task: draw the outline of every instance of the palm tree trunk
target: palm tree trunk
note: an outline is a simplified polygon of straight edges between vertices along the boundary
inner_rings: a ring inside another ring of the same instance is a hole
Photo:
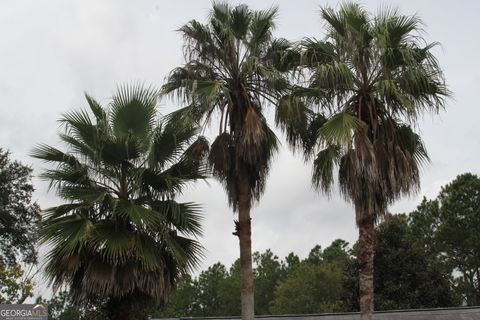
[[[237,234],[239,238],[240,250],[240,262],[241,270],[240,274],[241,288],[241,306],[242,320],[254,320],[254,293],[253,272],[252,263],[251,240],[251,220],[250,216],[251,202],[251,196],[250,187],[248,181],[248,177],[244,174],[240,174],[238,182],[238,214],[239,220],[237,226]]]
[[[373,219],[363,219],[359,225],[359,261],[360,265],[359,274],[359,280],[360,310],[361,320],[371,320],[373,315],[374,307],[374,224]]]

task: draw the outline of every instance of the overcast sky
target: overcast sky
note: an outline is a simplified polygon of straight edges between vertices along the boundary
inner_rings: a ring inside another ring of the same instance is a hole
[[[79,1],[0,0],[0,146],[10,149],[13,158],[32,165],[37,176],[46,165],[29,158],[28,153],[37,142],[58,146],[58,119],[63,112],[86,106],[82,92],[87,92],[106,104],[118,84],[140,81],[160,87],[169,70],[182,63],[182,41],[175,29],[192,19],[205,21],[211,1],[159,1],[149,0],[135,1],[103,0]],[[424,195],[434,197],[443,185],[460,173],[469,172],[479,174],[480,142],[479,110],[477,97],[480,81],[480,45],[477,22],[480,6],[477,1],[434,1],[404,0],[395,2],[402,13],[419,15],[424,20],[427,40],[443,44],[435,52],[445,72],[448,85],[455,95],[448,103],[447,109],[438,116],[425,116],[419,126],[433,162],[423,169],[421,177],[422,188],[418,196],[402,200],[391,208],[390,212],[408,212],[414,209]],[[338,196],[327,197],[313,190],[310,185],[311,166],[294,157],[283,142],[283,147],[275,160],[262,201],[253,207],[253,250],[262,251],[270,247],[281,259],[292,251],[304,257],[315,244],[326,246],[335,238],[342,238],[352,243],[357,240],[353,208]],[[202,202],[204,209],[204,237],[200,240],[207,250],[202,269],[219,260],[229,266],[238,255],[238,240],[232,235],[234,215],[226,204],[226,196],[218,183],[210,180],[209,185],[200,181],[184,194],[184,200]],[[297,40],[305,36],[323,37],[319,8],[325,1],[304,0],[286,1],[243,1],[258,10],[278,4],[280,11],[276,36]],[[47,193],[46,185],[35,178],[35,199],[43,208],[58,202],[53,193]],[[375,1],[362,1],[367,8],[374,11],[385,2]],[[164,113],[178,106],[169,101],[163,101],[159,111]],[[333,6],[337,1],[328,1]]]

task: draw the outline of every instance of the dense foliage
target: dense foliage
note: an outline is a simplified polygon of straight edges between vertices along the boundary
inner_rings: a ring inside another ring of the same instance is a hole
[[[31,200],[34,189],[31,181],[32,169],[17,161],[11,160],[9,152],[0,147],[0,303],[22,303],[29,297],[33,296],[32,266],[37,262],[37,251],[35,245],[37,234],[36,224],[40,219],[40,207]]]
[[[25,272],[20,265],[8,266],[4,264],[0,261],[0,304],[19,304],[24,303],[26,299],[33,296],[34,283],[32,279],[33,277],[29,272]]]
[[[16,161],[11,160],[8,151],[0,148],[0,264],[4,264],[12,266],[21,261],[29,263],[35,262],[37,258],[37,253],[35,248],[36,234],[36,224],[40,218],[40,209],[38,205],[31,200],[34,188],[31,182],[32,169]]]
[[[468,173],[458,176],[455,180],[443,187],[437,198],[432,200],[425,199],[415,212],[411,214],[412,223],[416,229],[419,244],[428,250],[436,263],[455,275],[456,292],[466,305],[480,305],[480,178],[476,175]]]

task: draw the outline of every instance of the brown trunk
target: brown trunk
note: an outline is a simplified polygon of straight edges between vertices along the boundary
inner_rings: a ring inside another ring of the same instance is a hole
[[[250,216],[251,200],[251,194],[247,176],[241,175],[238,182],[238,214],[239,220],[237,226],[237,234],[239,238],[240,250],[240,259],[241,271],[240,275],[241,287],[241,306],[242,320],[254,320],[254,289],[252,264],[251,241],[251,220]]]
[[[374,307],[374,223],[372,219],[364,219],[359,225],[359,262],[360,266],[359,273],[359,284],[360,310],[361,320],[371,320],[373,315]]]

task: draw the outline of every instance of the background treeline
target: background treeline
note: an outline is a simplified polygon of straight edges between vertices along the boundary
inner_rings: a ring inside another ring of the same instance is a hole
[[[459,176],[451,183],[444,187],[437,198],[433,200],[424,199],[417,209],[409,214],[388,215],[375,229],[375,310],[384,310],[444,307],[479,304],[480,232],[480,180],[476,175],[465,174]],[[308,257],[302,259],[293,252],[282,260],[270,250],[254,253],[255,307],[257,314],[293,314],[350,311],[358,311],[358,277],[357,244],[350,246],[345,240],[337,239],[324,249],[318,245],[311,249]],[[155,314],[160,317],[193,316],[227,316],[240,314],[239,283],[240,270],[238,260],[228,268],[219,262],[200,273],[197,277],[184,276],[165,309]]]
[[[37,262],[37,253],[35,245],[36,237],[35,227],[40,218],[40,208],[37,203],[32,202],[32,194],[35,188],[31,182],[32,169],[11,158],[10,153],[6,150],[0,147],[0,304],[22,303],[28,298],[33,296],[34,284],[32,280],[34,275],[32,271],[33,267]]]

